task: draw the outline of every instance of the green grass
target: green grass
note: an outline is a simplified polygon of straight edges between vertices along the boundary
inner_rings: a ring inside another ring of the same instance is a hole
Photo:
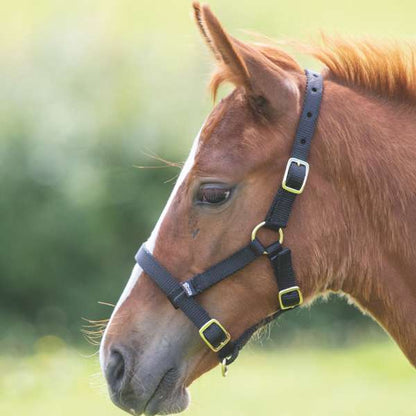
[[[187,414],[191,416],[237,416],[275,414],[281,416],[294,416],[306,414],[310,416],[372,416],[389,415],[412,416],[416,415],[416,373],[395,345],[387,343],[359,346],[348,349],[293,349],[268,351],[250,347],[244,352],[237,363],[230,367],[229,377],[222,379],[218,367],[194,383],[191,388],[192,402]],[[78,351],[62,345],[50,338],[38,341],[37,352],[31,356],[20,358],[0,356],[0,414],[4,416],[15,415],[47,416],[118,415],[124,414],[111,404],[108,398],[105,385],[99,370],[97,357],[87,357]]]

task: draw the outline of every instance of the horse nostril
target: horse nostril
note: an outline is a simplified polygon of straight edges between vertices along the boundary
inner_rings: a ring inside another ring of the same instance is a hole
[[[124,357],[120,352],[116,350],[111,350],[108,362],[105,373],[109,386],[113,392],[119,392],[122,386],[126,370],[126,366]]]

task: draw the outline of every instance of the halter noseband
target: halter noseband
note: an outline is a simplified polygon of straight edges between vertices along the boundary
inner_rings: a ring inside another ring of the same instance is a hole
[[[308,156],[320,108],[323,91],[323,80],[321,75],[306,69],[306,88],[302,112],[297,129],[290,159],[288,161],[282,182],[264,221],[259,224],[253,229],[250,243],[221,262],[183,282],[176,280],[154,257],[143,244],[135,257],[136,261],[165,294],[174,307],[182,310],[198,329],[201,337],[208,347],[217,354],[222,367],[222,374],[226,374],[227,366],[236,359],[240,351],[256,330],[270,322],[284,312],[300,305],[303,301],[301,290],[297,284],[291,260],[291,251],[283,246],[283,230],[287,225],[293,204],[297,195],[303,192],[309,172]],[[279,291],[277,296],[279,308],[276,312],[249,328],[237,340],[231,340],[231,336],[217,319],[213,319],[203,307],[196,301],[195,296],[243,268],[264,254],[271,262]],[[279,240],[265,248],[257,237],[257,231],[263,227],[276,231],[279,235]]]

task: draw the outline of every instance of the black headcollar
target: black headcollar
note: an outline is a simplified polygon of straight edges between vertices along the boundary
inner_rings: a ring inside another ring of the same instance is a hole
[[[282,247],[283,239],[283,229],[287,226],[293,203],[297,195],[303,192],[309,172],[308,156],[320,108],[323,91],[323,80],[321,75],[312,71],[306,70],[306,88],[302,112],[298,125],[290,159],[288,160],[283,179],[264,221],[258,224],[253,230],[250,243],[224,260],[216,264],[204,272],[195,276],[184,282],[179,282],[159,263],[143,244],[135,257],[136,261],[165,294],[174,307],[182,310],[198,329],[201,337],[210,349],[216,352],[221,363],[223,375],[226,374],[227,365],[231,364],[237,357],[240,351],[256,330],[270,322],[284,312],[300,305],[303,301],[301,290],[297,284],[291,260],[290,249]],[[271,262],[278,288],[276,312],[246,330],[239,338],[232,340],[230,335],[224,327],[217,319],[213,319],[197,301],[195,296],[243,268],[262,255],[266,255]],[[257,231],[263,227],[274,230],[279,234],[279,240],[265,248],[257,237]]]

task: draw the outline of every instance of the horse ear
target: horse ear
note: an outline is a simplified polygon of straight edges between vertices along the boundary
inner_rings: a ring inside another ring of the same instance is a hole
[[[230,81],[236,85],[244,87],[250,100],[255,106],[260,105],[263,109],[266,103],[270,103],[272,108],[280,113],[286,112],[290,104],[298,104],[299,90],[295,79],[293,75],[279,67],[253,46],[238,40],[227,34],[219,21],[207,4],[193,3],[195,21],[204,39],[210,48],[220,66],[220,77],[214,77],[213,91],[224,80]]]
[[[233,82],[238,85],[242,85],[249,89],[250,85],[250,75],[246,65],[235,46],[234,41],[225,31],[219,21],[210,9],[208,5],[195,2],[193,4],[195,20],[202,35],[207,44],[210,48],[219,64],[222,64],[229,68],[229,73],[233,79]]]

